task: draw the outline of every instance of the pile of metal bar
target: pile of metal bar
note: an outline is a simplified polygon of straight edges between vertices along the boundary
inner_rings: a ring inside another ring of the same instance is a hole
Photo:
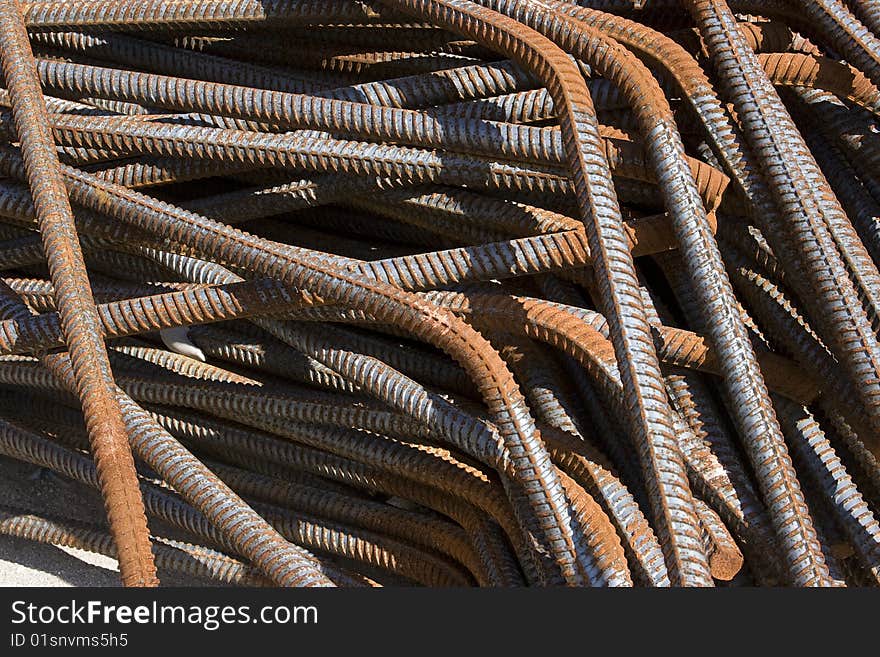
[[[101,493],[106,513],[89,525],[39,509],[0,504],[0,533],[117,556],[124,584],[152,587],[167,570],[230,584],[300,586],[687,586],[738,585],[859,586],[880,584],[880,121],[880,9],[871,0],[175,0],[0,1],[0,129],[0,470],[14,458]]]

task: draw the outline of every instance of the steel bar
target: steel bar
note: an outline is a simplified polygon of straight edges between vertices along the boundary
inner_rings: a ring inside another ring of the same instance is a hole
[[[203,584],[294,586],[880,586],[880,227],[880,13],[864,0],[534,0],[65,0],[61,2],[6,0],[0,11],[0,455],[71,482],[64,508],[53,501],[0,508],[0,534],[96,551],[118,559],[124,585],[156,585],[156,569]],[[87,487],[102,491],[107,521],[78,522],[90,502]]]

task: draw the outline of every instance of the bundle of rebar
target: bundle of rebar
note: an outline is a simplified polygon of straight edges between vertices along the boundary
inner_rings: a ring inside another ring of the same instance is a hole
[[[88,524],[46,508],[0,504],[0,533],[114,556],[125,586],[155,586],[170,570],[226,584],[280,586],[877,586],[880,571],[880,11],[868,0],[72,0],[31,2],[0,0],[0,264],[0,475],[11,458],[55,473],[75,489],[99,489],[105,512]]]

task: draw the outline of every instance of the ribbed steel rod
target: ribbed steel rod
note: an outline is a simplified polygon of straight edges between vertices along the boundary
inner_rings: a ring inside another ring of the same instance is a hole
[[[0,3],[0,58],[13,106],[13,114],[55,294],[55,300],[89,430],[111,528],[119,549],[120,570],[125,584],[132,586],[156,586],[157,581],[147,526],[121,410],[115,398],[113,378],[98,323],[97,316],[70,206],[50,130],[45,105],[37,79],[35,66],[18,4],[15,0]]]

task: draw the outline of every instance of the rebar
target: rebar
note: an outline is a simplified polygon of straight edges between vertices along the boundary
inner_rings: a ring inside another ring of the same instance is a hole
[[[0,453],[102,493],[107,519],[83,526],[65,503],[0,508],[0,534],[92,550],[118,559],[124,585],[156,586],[156,567],[203,584],[302,586],[545,586],[880,585],[880,138],[880,12],[862,0],[661,0],[646,8],[628,0],[227,0],[4,2],[0,13]]]

